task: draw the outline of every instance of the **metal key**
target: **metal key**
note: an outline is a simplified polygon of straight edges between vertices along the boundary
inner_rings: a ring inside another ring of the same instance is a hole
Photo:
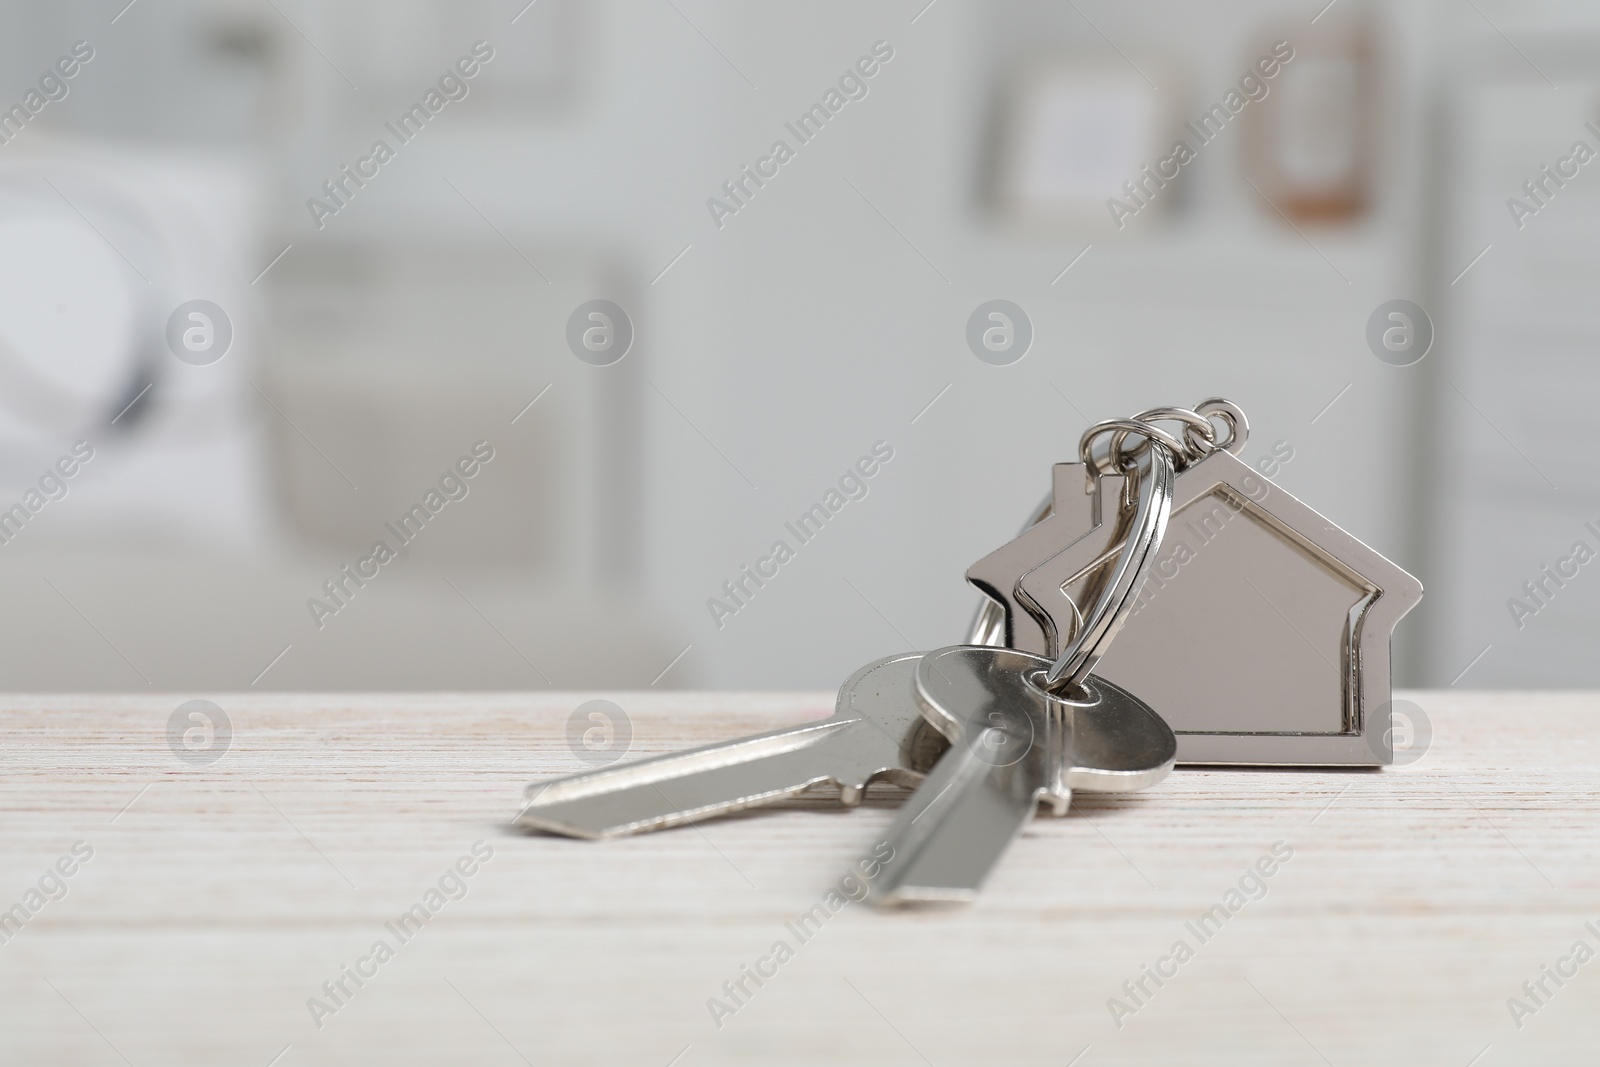
[[[1176,739],[1163,720],[1139,699],[1096,677],[1087,678],[1081,695],[1067,699],[1040,688],[1051,660],[1010,649],[988,646],[954,646],[926,654],[917,670],[918,693],[926,713],[952,737],[953,745],[898,814],[886,838],[893,851],[872,883],[872,899],[882,904],[971,900],[997,861],[1043,800],[1059,788],[1109,792],[1139,790],[1160,782],[1175,765]]]
[[[573,775],[529,786],[526,805],[514,820],[519,826],[575,837],[600,839],[689,823],[792,797],[819,783],[834,782],[840,786],[840,801],[847,806],[859,804],[868,783],[881,780],[914,787],[938,752],[930,752],[915,694],[915,670],[922,653],[908,653],[880,659],[858,670],[841,686],[832,718],[677,753]]]
[[[1099,584],[1097,600],[1067,648],[1053,661],[1016,650],[989,646],[956,646],[926,655],[917,670],[917,696],[929,721],[949,737],[953,746],[898,815],[887,839],[892,855],[874,882],[874,898],[882,903],[970,899],[1041,800],[1049,800],[1057,815],[1066,813],[1073,788],[1110,790],[1143,788],[1163,779],[1175,762],[1177,740],[1161,717],[1131,694],[1088,674],[1121,625],[1163,536],[1170,511],[1174,475],[1172,450],[1152,434],[1136,479],[1138,494],[1131,523],[1109,522],[1111,546],[1082,538],[1059,554],[1069,558],[1062,577],[1080,574],[1099,554],[1115,561]],[[1126,420],[1099,425],[1115,432]],[[1030,603],[1026,588],[1017,589],[1023,603]]]

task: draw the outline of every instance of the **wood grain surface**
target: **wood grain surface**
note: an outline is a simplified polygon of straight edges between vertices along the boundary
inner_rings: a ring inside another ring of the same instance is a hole
[[[820,800],[603,844],[524,835],[505,828],[528,781],[585,768],[568,743],[568,718],[584,699],[605,695],[628,712],[636,757],[828,714],[832,694],[243,695],[215,698],[233,726],[226,752],[206,766],[180,761],[167,741],[179,696],[6,697],[0,713],[0,909],[23,907],[0,932],[0,1060],[5,1065],[631,1064],[1008,1064],[1592,1065],[1600,1052],[1600,848],[1600,694],[1406,693],[1431,720],[1431,746],[1416,763],[1375,773],[1180,769],[1144,795],[1081,798],[1067,818],[1035,820],[974,906],[891,913],[827,897],[887,828],[896,798],[887,792],[848,812]],[[333,1001],[322,988],[358,964],[371,974]],[[420,903],[425,916],[397,937],[397,920]],[[769,971],[758,987],[744,968]]]

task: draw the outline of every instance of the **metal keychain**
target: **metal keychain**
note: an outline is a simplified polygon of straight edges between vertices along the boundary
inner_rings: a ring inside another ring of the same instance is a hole
[[[1397,622],[1421,599],[1422,587],[1415,578],[1238,459],[1249,430],[1242,411],[1223,400],[1207,400],[1189,414],[1215,417],[1226,426],[1222,436],[1186,422],[1168,537],[1116,645],[1098,668],[1102,676],[1137,692],[1163,715],[1179,737],[1179,762],[1263,765],[1380,765],[1392,762],[1390,639]],[[990,598],[973,626],[974,640],[992,642],[1004,631],[1025,651],[1055,655],[1049,625],[1068,635],[1079,625],[1076,605],[1093,595],[1093,575],[1057,575],[1065,586],[1045,625],[997,624],[996,618],[1027,611],[1014,590],[1009,603],[994,596],[1007,546],[974,566],[968,578]],[[1092,529],[1101,501],[1086,502],[1071,487],[1086,486],[1088,496],[1114,491],[1108,477],[1097,487],[1091,475],[1102,461],[1085,455],[1081,463],[1056,465],[1053,503],[1064,504],[1052,536]]]
[[[1054,466],[1052,494],[1017,538],[974,564],[967,576],[987,596],[968,645],[877,660],[846,680],[831,719],[538,784],[517,820],[522,826],[575,836],[604,837],[680,824],[783,799],[831,781],[842,804],[858,804],[869,782],[922,783],[899,813],[888,837],[895,851],[874,882],[874,900],[968,900],[1042,799],[1064,814],[1073,790],[1142,788],[1160,781],[1175,762],[1362,766],[1389,762],[1389,640],[1394,627],[1422,596],[1417,580],[1237,459],[1249,431],[1243,411],[1223,400],[1209,400],[1193,409],[1159,408],[1095,425],[1080,441],[1079,462]]]

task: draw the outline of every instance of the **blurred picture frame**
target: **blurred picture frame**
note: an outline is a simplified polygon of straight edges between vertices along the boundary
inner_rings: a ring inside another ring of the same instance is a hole
[[[989,185],[989,200],[999,220],[1020,228],[1058,233],[1103,230],[1112,219],[1107,200],[1126,197],[1125,184],[1139,179],[1141,168],[1161,158],[1168,146],[1175,115],[1161,93],[1134,68],[1093,58],[1068,55],[1033,59],[1020,66],[1001,93]],[[1163,203],[1155,215],[1164,213],[1169,204]]]
[[[1240,160],[1241,172],[1270,203],[1269,215],[1276,211],[1297,225],[1336,226],[1354,224],[1374,207],[1378,151],[1384,138],[1382,102],[1387,90],[1379,46],[1380,34],[1372,11],[1356,5],[1330,13],[1316,35],[1294,35],[1296,58],[1285,66],[1273,91],[1243,123]],[[1277,36],[1265,35],[1262,41],[1290,36],[1288,27],[1280,27]]]

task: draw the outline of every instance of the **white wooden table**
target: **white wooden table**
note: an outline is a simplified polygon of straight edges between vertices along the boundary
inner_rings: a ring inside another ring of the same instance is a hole
[[[215,697],[233,722],[230,749],[208,767],[182,763],[167,746],[167,722],[180,697],[6,697],[0,719],[0,910],[22,903],[26,919],[0,931],[0,1063],[9,1065],[624,1064],[1081,1064],[1590,1064],[1600,1057],[1600,962],[1571,959],[1576,941],[1600,951],[1600,695],[1408,693],[1432,717],[1433,746],[1418,763],[1381,772],[1178,771],[1153,791],[1131,797],[1085,797],[1068,818],[1035,821],[974,906],[898,914],[847,903],[802,941],[791,924],[820,902],[891,820],[888,798],[849,813],[811,804],[601,844],[518,834],[504,828],[527,781],[583,768],[566,744],[567,715],[590,694]],[[631,713],[636,756],[827,714],[832,694],[608,694]],[[445,879],[436,910],[403,941],[390,926]],[[722,988],[764,957],[771,976],[736,1003]],[[1578,972],[1535,1002],[1522,989],[1548,965]],[[1245,876],[1276,844],[1293,855],[1258,885]],[[349,965],[370,974],[335,1002],[322,989]],[[1240,904],[1202,941],[1193,925],[1212,905]],[[1172,976],[1131,995],[1147,964]],[[1513,1021],[1509,997],[1536,1009]],[[444,877],[464,856],[472,877]],[[736,1010],[714,1022],[711,997]]]

